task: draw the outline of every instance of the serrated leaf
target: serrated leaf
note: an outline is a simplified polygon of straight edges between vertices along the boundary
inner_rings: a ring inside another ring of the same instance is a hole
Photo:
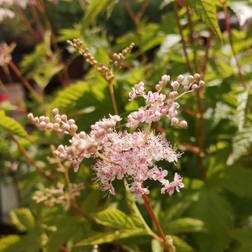
[[[181,218],[170,222],[165,225],[165,229],[166,233],[171,234],[176,234],[190,232],[196,232],[203,231],[204,229],[204,225],[203,221],[197,219],[191,218]]]
[[[252,171],[248,169],[237,167],[231,167],[233,168],[226,169],[225,172],[224,176],[222,179],[222,185],[225,189],[234,193],[241,197],[243,197],[252,198]]]
[[[54,108],[65,109],[69,107],[72,107],[84,94],[90,90],[89,85],[85,82],[78,82],[76,83],[71,85],[58,93],[55,98],[51,103],[49,106],[49,110],[51,110]]]
[[[201,18],[206,25],[208,25],[219,38],[221,41],[222,37],[218,22],[216,6],[217,2],[216,0],[190,0],[188,1],[190,5]]]
[[[100,244],[107,243],[122,239],[130,237],[137,236],[146,235],[146,234],[145,230],[144,230],[140,228],[136,229],[131,229],[127,230],[127,229],[108,232],[99,233],[89,237],[89,238],[83,240],[76,244],[76,246],[98,245]]]
[[[238,130],[241,131],[244,127],[246,115],[246,111],[248,100],[249,94],[248,96],[248,91],[244,91],[244,92],[239,93],[236,98],[237,98],[237,104],[238,104],[236,113],[236,117],[235,121],[237,122],[238,126]]]
[[[232,165],[236,161],[243,155],[247,153],[252,143],[252,127],[246,127],[248,128],[244,128],[233,137],[232,146],[232,152],[229,156],[227,160],[227,165]]]
[[[20,124],[14,119],[6,115],[4,111],[2,110],[0,110],[0,127],[7,131],[8,132],[14,135],[16,135],[22,137],[27,137],[28,135],[24,128],[23,128],[21,124]]]
[[[10,215],[12,223],[21,231],[29,231],[33,229],[35,225],[35,221],[34,217],[31,212],[28,208],[21,208],[19,209],[18,209],[11,211]]]
[[[115,208],[108,208],[100,212],[95,215],[95,220],[99,223],[105,226],[107,226],[115,228],[119,228],[128,229],[133,228],[131,229],[138,228],[144,228],[143,224],[142,224],[138,218],[135,218],[127,215],[121,211]]]

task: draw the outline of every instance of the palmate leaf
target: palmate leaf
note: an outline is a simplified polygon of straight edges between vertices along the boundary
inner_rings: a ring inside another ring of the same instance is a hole
[[[221,40],[222,37],[220,29],[218,23],[216,8],[218,0],[190,0],[188,1],[190,5],[201,18],[205,24],[209,26],[212,30],[218,37]]]
[[[0,110],[0,128],[2,128],[6,131],[14,135],[16,135],[22,137],[27,137],[28,135],[24,128],[23,128],[21,124],[20,124],[14,119],[6,115],[4,111],[2,110]]]
[[[108,226],[114,228],[122,228],[126,229],[137,228],[144,228],[144,226],[138,218],[129,216],[124,213],[121,211],[115,208],[108,208],[100,212],[95,215],[95,220],[99,223],[105,226]]]

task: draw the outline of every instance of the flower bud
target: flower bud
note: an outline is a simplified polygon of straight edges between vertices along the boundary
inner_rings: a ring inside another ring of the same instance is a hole
[[[180,84],[181,83],[184,81],[185,77],[183,75],[179,75],[177,78],[177,80]]]
[[[187,128],[187,126],[188,126],[186,121],[184,120],[183,120],[179,122],[179,126],[182,128]]]
[[[200,87],[196,84],[193,84],[192,86],[192,90],[196,90]]]
[[[177,89],[178,91],[178,89],[180,85],[181,84],[177,81],[175,81],[171,83],[171,86],[174,88],[172,89],[176,91]]]
[[[191,75],[190,74],[187,78],[188,82],[191,83],[194,81],[194,77]]]
[[[199,83],[199,87],[201,87],[205,85],[205,82],[202,80],[200,80]]]
[[[171,124],[174,126],[178,125],[179,121],[178,118],[174,117],[171,119]]]
[[[54,116],[58,114],[59,114],[59,109],[58,108],[54,108],[52,111],[52,113]]]
[[[197,81],[198,78],[199,80],[200,78],[201,77],[199,73],[195,73],[194,76],[194,77]]]

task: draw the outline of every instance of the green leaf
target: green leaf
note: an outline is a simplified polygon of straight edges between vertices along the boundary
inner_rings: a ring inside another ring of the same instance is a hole
[[[24,128],[23,128],[21,124],[20,124],[14,119],[6,115],[4,111],[2,110],[0,110],[0,127],[7,131],[8,132],[14,135],[16,135],[22,137],[27,137],[28,135]]]
[[[191,6],[195,11],[201,18],[213,31],[219,38],[221,41],[222,37],[221,32],[218,23],[216,8],[217,2],[216,0],[189,0],[189,3]]]
[[[222,185],[225,189],[234,193],[241,197],[243,197],[252,198],[252,171],[248,169],[237,167],[231,167],[233,168],[226,169],[225,172],[224,176],[222,179]]]
[[[10,215],[12,223],[20,230],[23,231],[29,231],[33,229],[35,225],[35,222],[34,217],[31,212],[28,208],[22,208],[18,209],[11,211]]]
[[[0,251],[3,252],[11,252],[15,250],[11,250],[11,247],[18,243],[20,241],[20,237],[16,235],[11,235],[4,237],[0,239]]]
[[[51,36],[50,32],[46,32],[45,36],[44,37],[44,41],[37,45],[34,51],[30,54],[26,55],[23,59],[21,63],[22,68],[27,77],[35,80],[38,85],[44,89],[52,78],[54,76],[58,73],[63,69],[63,66],[59,61],[57,53],[53,53],[51,49]]]
[[[88,27],[93,21],[94,23],[95,18],[102,12],[107,9],[112,2],[113,5],[113,1],[107,0],[91,0],[93,1],[89,1],[88,4],[87,9],[86,9],[84,18],[82,22],[83,23],[83,27],[84,29]]]
[[[231,230],[230,235],[231,237],[237,241],[238,241],[241,246],[238,250],[235,251],[240,252],[244,252],[251,251],[252,247],[252,229],[247,228],[243,228],[241,229],[237,229]]]
[[[241,129],[233,138],[232,145],[232,147],[233,149],[227,160],[227,165],[231,165],[236,161],[243,155],[247,153],[252,143],[252,126]]]
[[[139,228],[137,229],[126,229],[113,231],[100,233],[94,235],[90,237],[79,242],[76,246],[83,246],[100,244],[107,243],[122,239],[135,236],[139,236],[146,235],[146,234],[143,229]]]
[[[192,218],[181,218],[170,222],[165,225],[165,229],[166,233],[171,234],[176,234],[190,232],[199,232],[204,230],[204,223],[200,220]]]
[[[171,236],[172,240],[177,252],[193,252],[194,250],[187,242],[176,236]]]
[[[247,90],[238,94],[236,98],[237,98],[237,105],[238,103],[236,114],[236,118],[235,120],[238,124],[238,130],[241,131],[244,127],[246,116],[246,111],[248,100],[249,95]]]
[[[54,108],[65,109],[74,106],[74,105],[78,100],[82,98],[84,94],[90,90],[89,85],[85,82],[78,82],[76,83],[71,85],[59,92],[49,106],[49,110],[51,110]]]
[[[190,211],[191,216],[198,219],[202,220],[205,224],[206,232],[195,233],[194,236],[200,251],[209,252],[223,252],[230,240],[229,231],[233,224],[232,222],[233,216],[232,210],[229,204],[224,197],[221,196],[218,190],[209,186],[205,186],[200,192],[199,197],[197,202],[195,202]]]
[[[140,221],[138,218],[135,218],[127,215],[121,211],[115,208],[108,208],[100,212],[95,215],[95,220],[99,223],[105,226],[107,226],[115,228],[121,228],[128,229],[133,228],[131,229],[138,228],[144,228],[144,226]]]
[[[0,251],[3,252],[39,252],[42,246],[41,241],[41,234],[42,234],[40,229],[33,231],[26,235],[22,236],[15,236],[13,235],[0,239]]]
[[[82,238],[89,234],[89,225],[87,222],[68,216],[64,216],[57,221],[56,226],[56,231],[51,234],[48,238],[48,243],[47,243],[45,251],[48,252],[52,252],[59,251],[62,245],[63,245],[67,242],[72,241],[77,237],[82,237]]]
[[[153,239],[151,243],[152,247],[152,252],[163,252],[163,248],[158,240],[154,239]]]

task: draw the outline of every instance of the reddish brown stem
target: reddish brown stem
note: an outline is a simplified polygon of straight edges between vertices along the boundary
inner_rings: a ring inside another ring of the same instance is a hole
[[[230,24],[230,20],[228,12],[227,4],[226,1],[223,1],[223,6],[225,22],[225,25],[228,36],[228,39],[231,49],[236,65],[240,81],[243,88],[246,89],[245,79],[244,78],[239,61],[234,48],[233,43],[233,39],[232,32]]]
[[[177,1],[175,0],[173,3],[174,12],[177,25],[178,29],[181,39],[182,46],[183,52],[185,59],[188,71],[191,72],[192,72],[192,70],[189,59],[186,47],[186,43],[183,33],[182,27],[180,23],[178,11]]]
[[[34,90],[32,86],[28,81],[28,80],[25,79],[22,74],[18,67],[17,67],[13,61],[10,61],[9,64],[9,66],[11,69],[22,82],[27,89],[32,95],[36,100],[38,103],[42,103],[42,97],[38,95],[36,91]]]
[[[202,88],[196,92],[197,112],[197,131],[198,135],[197,140],[198,138],[198,144],[200,151],[200,155],[197,156],[197,158],[202,178],[205,179],[207,174],[207,170],[205,166],[204,165],[203,159],[205,151],[205,135],[204,114],[204,105],[203,101],[204,97],[204,89]],[[209,58],[209,51],[211,43],[212,37],[212,35],[210,35],[207,40],[207,42],[204,56],[202,66],[200,70],[201,78],[204,79]]]
[[[159,233],[161,238],[162,238],[166,252],[174,252],[174,248],[172,244],[170,243],[166,237],[166,236],[159,222],[159,221],[154,212],[154,210],[150,201],[147,195],[145,194],[143,194],[142,197],[143,198],[146,209],[153,223],[156,227]]]
[[[35,8],[33,4],[29,4],[29,6],[32,16],[36,23],[38,31],[39,31],[39,35],[41,40],[42,40],[45,32],[42,24]]]
[[[138,13],[135,13],[132,9],[130,4],[128,0],[124,0],[124,4],[126,9],[128,13],[135,25],[137,33],[139,33],[140,29],[140,25],[141,19],[145,11],[149,4],[149,0],[144,0],[143,4],[142,4],[141,8]]]
[[[38,39],[36,31],[34,30],[29,20],[26,16],[23,10],[20,6],[16,6],[16,9],[21,21],[22,21],[29,33],[33,35],[35,39],[39,41],[39,39]]]

